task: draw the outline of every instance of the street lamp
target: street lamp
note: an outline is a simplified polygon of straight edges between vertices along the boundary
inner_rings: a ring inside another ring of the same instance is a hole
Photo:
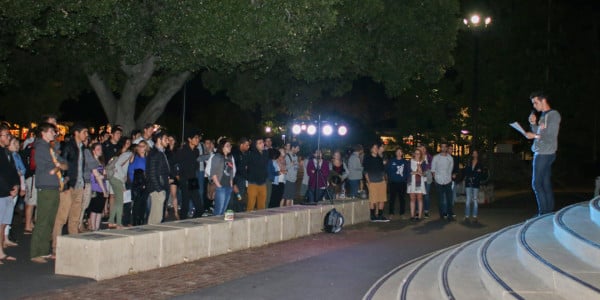
[[[474,59],[473,66],[473,87],[471,108],[472,120],[472,138],[475,143],[478,136],[478,117],[480,108],[478,98],[478,91],[479,85],[478,81],[479,65],[479,37],[481,32],[491,24],[492,20],[490,16],[481,16],[475,13],[468,17],[463,19],[463,23],[473,32],[473,55]]]

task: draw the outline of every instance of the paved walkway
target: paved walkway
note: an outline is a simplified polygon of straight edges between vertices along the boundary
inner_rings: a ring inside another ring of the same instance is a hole
[[[0,266],[0,290],[3,299],[23,298],[38,299],[140,299],[168,299],[172,298],[191,299],[329,299],[360,299],[374,282],[396,266],[427,253],[494,231],[511,224],[521,222],[534,215],[535,203],[529,192],[508,196],[490,205],[480,206],[480,224],[473,225],[456,222],[449,223],[434,217],[416,224],[401,219],[397,216],[389,223],[368,223],[347,227],[339,234],[318,234],[263,247],[246,250],[161,269],[99,282],[86,279],[53,275],[53,264],[39,265],[31,263],[27,258],[29,237],[20,236],[21,246],[7,250],[9,254],[17,257],[18,261]],[[590,199],[590,193],[557,193],[558,206]],[[462,216],[463,206],[459,204],[456,208],[459,220]]]

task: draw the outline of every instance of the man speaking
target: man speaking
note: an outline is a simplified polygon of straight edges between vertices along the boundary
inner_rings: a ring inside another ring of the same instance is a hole
[[[552,190],[551,177],[551,167],[556,157],[557,141],[561,118],[559,112],[551,108],[549,98],[545,93],[540,91],[532,93],[530,97],[533,106],[536,111],[541,113],[539,120],[533,111],[529,117],[529,122],[531,126],[531,132],[526,132],[526,137],[533,140],[532,151],[534,152],[533,165],[532,187],[536,196],[538,207],[538,215],[541,215],[552,212],[554,208],[554,195]]]

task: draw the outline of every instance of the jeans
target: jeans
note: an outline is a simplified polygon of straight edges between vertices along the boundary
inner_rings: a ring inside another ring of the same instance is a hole
[[[431,187],[431,183],[427,182],[425,184],[426,193],[427,194],[423,195],[423,211],[428,212],[430,208],[430,197]]]
[[[358,196],[358,192],[360,183],[360,179],[356,180],[347,180],[348,184],[348,194],[347,196],[351,198],[357,198]]]
[[[216,188],[214,204],[214,215],[223,215],[230,201],[232,193],[232,187],[228,187],[222,186],[223,187],[218,187]]]
[[[532,187],[536,196],[538,207],[538,215],[540,215],[552,212],[554,208],[554,196],[551,183],[551,167],[556,157],[556,154],[535,154],[533,160],[533,166]]]
[[[470,217],[470,211],[471,201],[473,204],[473,212],[472,216],[477,218],[478,214],[478,198],[479,188],[470,187],[466,187],[465,190],[466,194],[465,211],[465,217]]]
[[[439,197],[438,201],[440,217],[448,216],[450,217],[454,214],[452,204],[452,186],[451,188],[452,183],[451,182],[447,184],[440,184],[436,183],[436,188],[438,189]]]

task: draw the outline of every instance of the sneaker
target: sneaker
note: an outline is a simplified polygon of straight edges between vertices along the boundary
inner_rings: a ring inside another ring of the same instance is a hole
[[[465,216],[463,219],[464,224],[465,223],[469,223],[469,217]]]
[[[381,215],[377,218],[378,220],[378,222],[389,222],[390,220],[384,216],[382,215]]]
[[[370,221],[373,222],[378,222],[378,218],[376,216],[372,215],[371,214]]]
[[[424,218],[429,218],[430,216],[429,211],[425,211],[424,214]]]
[[[478,218],[475,216],[476,217],[472,217],[472,223],[478,223]]]

